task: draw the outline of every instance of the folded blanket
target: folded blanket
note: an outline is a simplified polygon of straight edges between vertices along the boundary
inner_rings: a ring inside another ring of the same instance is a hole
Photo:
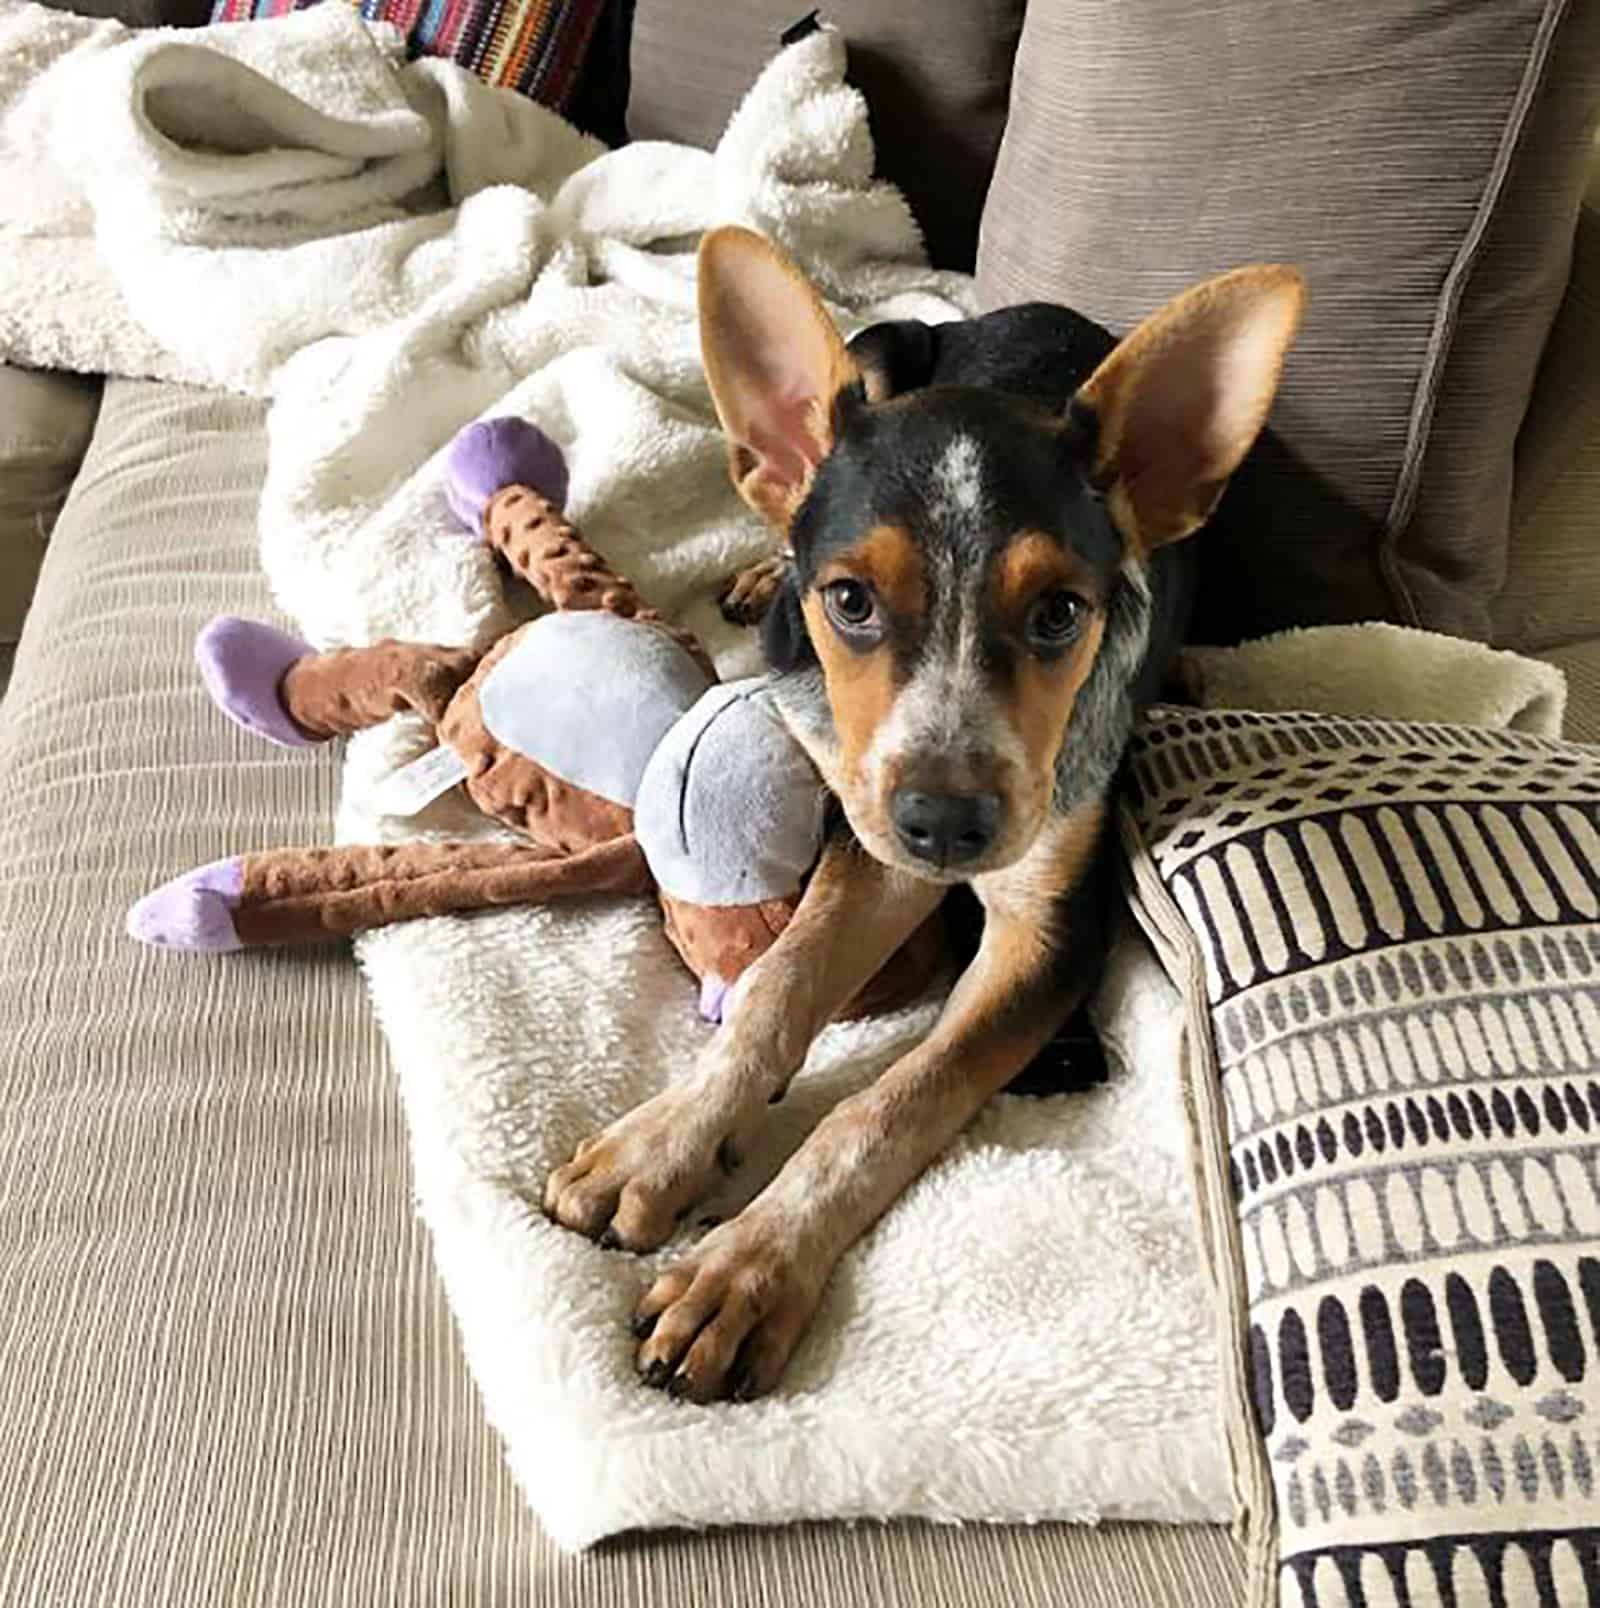
[[[316,7],[263,26],[138,32],[12,0],[0,0],[0,358],[26,363],[183,380],[264,395],[285,358],[322,337],[377,329],[448,279],[452,264],[449,249],[426,250],[449,234],[452,215],[437,205],[536,177],[549,190],[602,149],[549,111],[435,59],[406,64],[400,33],[336,7]],[[523,242],[527,217],[507,207],[503,251]]]
[[[1185,652],[1182,669],[1189,694],[1204,707],[1277,711],[1308,710],[1338,715],[1491,726],[1546,736],[1560,736],[1566,701],[1566,678],[1557,667],[1453,637],[1381,623],[1288,630],[1230,649],[1194,648]]]

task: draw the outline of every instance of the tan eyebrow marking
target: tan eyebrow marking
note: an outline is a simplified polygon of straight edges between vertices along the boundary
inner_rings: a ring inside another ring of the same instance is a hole
[[[1092,605],[1099,606],[1099,585],[1092,571],[1070,548],[1040,531],[1026,529],[1015,534],[994,562],[991,582],[995,605],[1001,620],[1010,629],[1020,628],[1026,610],[1041,593],[1053,586],[1062,586],[1085,597]]]

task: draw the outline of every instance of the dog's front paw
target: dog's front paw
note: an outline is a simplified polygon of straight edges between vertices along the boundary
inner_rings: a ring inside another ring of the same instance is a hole
[[[546,1215],[562,1225],[599,1240],[603,1246],[644,1252],[663,1244],[692,1204],[706,1192],[721,1171],[731,1170],[737,1161],[724,1124],[719,1124],[703,1099],[692,1103],[682,1090],[673,1088],[658,1095],[578,1145],[571,1160],[550,1174],[542,1201]]]
[[[726,620],[734,625],[749,626],[758,624],[768,611],[793,562],[791,555],[781,551],[742,571],[731,580],[719,599],[720,610]]]
[[[798,1237],[757,1204],[711,1232],[685,1257],[656,1280],[637,1307],[632,1329],[640,1340],[637,1368],[645,1384],[703,1403],[727,1397],[746,1401],[772,1390],[816,1309],[829,1268],[803,1249]]]

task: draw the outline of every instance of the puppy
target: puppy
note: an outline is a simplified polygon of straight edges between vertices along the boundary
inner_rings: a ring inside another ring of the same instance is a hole
[[[553,1220],[614,1246],[644,1251],[664,1242],[800,1068],[816,1034],[958,883],[982,904],[982,939],[927,1039],[827,1116],[764,1191],[652,1283],[633,1320],[643,1381],[698,1401],[759,1396],[777,1383],[841,1254],[1055,1034],[1094,983],[1102,960],[1107,811],[1130,728],[1179,645],[1192,580],[1184,539],[1202,526],[1260,431],[1303,309],[1303,282],[1293,269],[1263,265],[1227,273],[1182,295],[1119,342],[1068,310],[1032,305],[953,325],[882,324],[847,347],[804,276],[762,236],[728,227],[706,237],[699,256],[699,307],[704,360],[739,493],[781,536],[784,558],[749,581],[734,601],[749,612],[765,604],[764,641],[786,717],[838,800],[843,813],[789,928],[740,982],[725,1022],[693,1073],[585,1142],[549,1179],[544,1207]]]

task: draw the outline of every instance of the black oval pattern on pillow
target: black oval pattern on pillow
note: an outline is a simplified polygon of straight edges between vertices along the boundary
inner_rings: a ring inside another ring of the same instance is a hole
[[[1264,1332],[1259,1324],[1252,1324],[1249,1333],[1249,1353],[1252,1393],[1260,1426],[1264,1435],[1271,1436],[1276,1422],[1276,1406],[1270,1345]]]
[[[1499,1376],[1504,1384],[1529,1385],[1538,1377],[1540,1346],[1565,1384],[1580,1384],[1588,1371],[1582,1323],[1569,1283],[1554,1263],[1542,1257],[1532,1265],[1532,1302],[1515,1276],[1504,1266],[1493,1266],[1481,1291],[1464,1275],[1453,1270],[1444,1277],[1439,1296],[1420,1278],[1406,1278],[1393,1305],[1378,1286],[1368,1284],[1360,1293],[1355,1323],[1339,1296],[1324,1294],[1315,1307],[1315,1358],[1305,1322],[1292,1304],[1283,1311],[1278,1325],[1276,1390],[1272,1347],[1259,1323],[1251,1326],[1249,1344],[1252,1383],[1265,1432],[1271,1435],[1280,1400],[1296,1421],[1304,1422],[1314,1411],[1318,1373],[1332,1405],[1342,1412],[1359,1410],[1362,1379],[1378,1403],[1394,1403],[1407,1393],[1403,1354],[1417,1398],[1437,1397],[1454,1376],[1470,1391],[1482,1392]],[[1591,1285],[1600,1286],[1600,1263],[1592,1263]],[[1529,1311],[1539,1314],[1537,1332]],[[1447,1338],[1440,1307],[1449,1321]]]
[[[1579,1257],[1578,1266],[1579,1282],[1587,1310],[1591,1329],[1600,1344],[1600,1262],[1591,1256]]]
[[[1297,1312],[1291,1308],[1285,1312],[1279,1327],[1279,1358],[1280,1382],[1284,1403],[1297,1421],[1304,1422],[1309,1418],[1314,1404],[1314,1392],[1306,1330]]]
[[[1585,1371],[1585,1354],[1576,1311],[1566,1281],[1552,1262],[1541,1258],[1533,1267],[1533,1283],[1535,1298],[1545,1335],[1548,1354],[1558,1373],[1569,1383],[1581,1382]]]
[[[1502,1362],[1514,1381],[1523,1387],[1531,1383],[1537,1371],[1537,1362],[1523,1296],[1515,1281],[1503,1267],[1495,1267],[1489,1278],[1489,1302]]]
[[[1332,1404],[1342,1411],[1349,1411],[1356,1399],[1358,1383],[1350,1323],[1342,1304],[1334,1296],[1327,1296],[1319,1303],[1317,1325],[1323,1375]]]
[[[1413,1377],[1424,1396],[1435,1396],[1442,1390],[1446,1376],[1445,1361],[1433,1298],[1425,1285],[1415,1278],[1406,1280],[1401,1292],[1401,1312]]]
[[[1374,1286],[1368,1286],[1361,1293],[1359,1303],[1361,1321],[1367,1349],[1370,1381],[1380,1402],[1393,1402],[1398,1395],[1400,1379],[1397,1351],[1387,1303],[1381,1291]]]
[[[1450,1272],[1445,1281],[1446,1304],[1450,1315],[1458,1362],[1464,1382],[1474,1391],[1482,1390],[1487,1379],[1489,1361],[1484,1332],[1477,1305],[1467,1280],[1460,1273]]]

